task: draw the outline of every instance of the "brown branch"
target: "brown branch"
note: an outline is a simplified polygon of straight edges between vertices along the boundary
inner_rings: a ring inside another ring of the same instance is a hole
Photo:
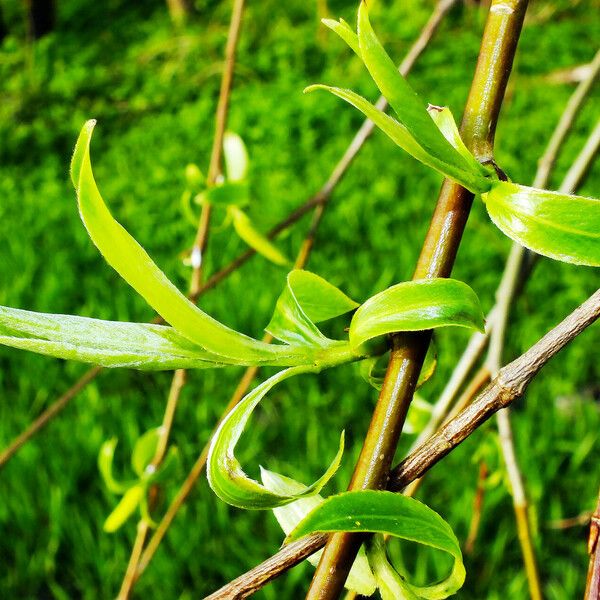
[[[294,215],[302,215],[314,208],[312,220],[294,264],[295,269],[302,269],[307,263],[314,245],[317,231],[320,224],[329,198],[353,159],[357,154],[374,129],[374,124],[367,120],[362,125],[344,154],[319,192],[302,207],[293,213],[283,223],[287,224],[293,222]],[[173,520],[205,468],[212,433],[207,442],[160,522],[142,555],[136,576],[141,575],[152,559]],[[410,71],[417,59],[427,46],[443,17],[458,0],[441,0],[418,37],[398,69],[405,75]],[[249,367],[242,377],[222,415],[213,431],[215,431],[224,418],[239,402],[244,396],[258,372],[258,367]],[[388,103],[382,96],[378,102],[379,108],[384,111]],[[272,341],[272,336],[266,335],[262,340],[268,343]],[[202,293],[207,290],[211,279],[201,289]],[[242,256],[252,256],[249,251]]]
[[[598,600],[600,597],[600,551],[599,547],[600,531],[600,492],[595,512],[591,515],[590,531],[588,541],[588,551],[590,555],[589,566],[586,584],[586,588],[584,600]]]
[[[472,516],[468,534],[464,547],[464,553],[468,555],[473,553],[480,526],[481,519],[485,494],[485,483],[489,474],[489,470],[485,461],[481,461],[479,468],[478,478],[473,505]]]
[[[479,161],[484,162],[493,161],[493,143],[496,126],[527,6],[527,0],[493,0],[489,10],[476,69],[467,101],[461,129],[462,138]],[[418,378],[431,338],[431,331],[394,335],[389,363],[377,404],[349,488],[353,490],[385,487],[388,474]],[[473,200],[473,194],[447,179],[442,186],[437,205],[416,266],[413,279],[448,277],[451,272]],[[362,541],[362,537],[348,533],[336,533],[331,535],[319,563],[307,595],[307,600],[333,600],[339,596]]]
[[[524,394],[527,387],[544,365],[570,342],[600,317],[600,291],[599,289],[526,352],[501,370],[497,376],[473,402],[406,458],[393,470],[387,488],[392,491],[400,492],[410,483],[423,475],[468,437],[499,410],[510,405]],[[324,546],[327,536],[317,533],[285,546],[277,553],[256,567],[237,578],[206,598],[206,600],[237,600],[247,597]]]

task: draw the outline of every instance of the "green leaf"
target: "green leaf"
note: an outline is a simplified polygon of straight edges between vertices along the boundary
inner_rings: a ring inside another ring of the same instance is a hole
[[[427,152],[448,164],[464,169],[469,167],[465,161],[447,141],[436,126],[427,111],[426,105],[401,74],[379,41],[372,28],[369,20],[367,7],[365,2],[361,2],[358,11],[358,37],[360,54],[365,64],[377,86],[397,114],[400,121]]]
[[[278,339],[287,343],[314,346],[326,347],[335,342],[325,337],[313,323],[324,321],[339,316],[355,309],[359,305],[337,288],[316,274],[302,270],[293,270],[288,274],[285,287],[277,302],[275,310],[271,320],[265,330]]]
[[[226,171],[226,177],[229,182],[239,182],[246,178],[248,167],[248,157],[245,145],[241,137],[235,133],[231,132],[225,132],[223,139],[223,149]]]
[[[227,182],[208,188],[195,196],[194,201],[199,204],[206,202],[214,205],[228,207],[229,205],[242,206],[249,204],[249,190],[247,182]]]
[[[449,108],[429,105],[428,112],[434,122],[445,138],[457,151],[474,172],[479,171],[486,176],[494,175],[493,171],[487,170],[474,156],[468,149],[461,138],[460,133],[455,120]]]
[[[367,341],[380,336],[401,331],[418,331],[453,325],[484,331],[484,316],[478,299],[474,291],[466,284],[456,280],[438,278],[405,282],[395,285],[372,297],[359,307],[352,320],[349,335],[351,347],[356,351]]]
[[[412,156],[424,164],[436,170],[467,188],[475,193],[481,193],[489,190],[491,184],[486,178],[465,168],[461,165],[449,164],[443,161],[423,148],[406,127],[351,90],[317,84],[308,87],[303,91],[307,93],[319,89],[326,90],[349,103],[359,110],[387,135],[392,141]]]
[[[306,365],[287,369],[276,374],[258,386],[243,399],[229,414],[220,425],[211,442],[207,462],[207,478],[212,489],[222,500],[234,506],[250,509],[266,509],[281,506],[302,497],[318,493],[335,473],[340,464],[344,445],[344,436],[342,432],[338,453],[324,474],[301,493],[292,495],[274,493],[246,474],[234,454],[236,445],[254,409],[262,399],[276,384],[297,374],[314,373],[318,371],[315,367]]]
[[[287,257],[266,237],[256,229],[249,217],[238,207],[232,205],[228,207],[228,213],[232,216],[234,229],[241,239],[258,253],[275,264],[282,266],[289,266],[291,263]]]
[[[114,460],[114,453],[118,442],[117,438],[111,438],[102,444],[98,457],[98,467],[105,485],[113,494],[124,494],[130,485],[129,483],[121,483],[114,479],[112,467]]]
[[[205,178],[201,170],[196,164],[191,163],[186,166],[185,171],[185,177],[187,186],[190,192],[194,193],[198,191],[205,182]]]
[[[89,148],[95,121],[91,120],[84,125],[76,145],[71,165],[71,176],[77,192],[81,217],[91,238],[110,265],[169,323],[182,335],[207,350],[241,364],[257,364],[292,365],[306,362],[306,356],[300,357],[289,348],[271,345],[255,340],[225,326],[202,311],[185,297],[167,278],[130,234],[112,217],[101,196],[94,180],[89,153]]]
[[[140,504],[146,491],[143,485],[139,484],[131,487],[127,490],[116,507],[105,520],[103,528],[105,532],[112,533],[119,529],[133,513]]]
[[[329,498],[309,514],[288,537],[287,542],[292,541],[314,532],[367,532],[390,535],[421,544],[446,552],[455,560],[450,575],[440,583],[422,587],[410,585],[410,589],[417,597],[430,599],[445,598],[454,593],[463,585],[465,572],[459,543],[450,527],[439,514],[415,499],[385,491],[363,490],[343,493]]]
[[[157,325],[107,321],[75,316],[40,313],[0,306],[0,344],[68,360],[77,360],[96,364],[106,367],[123,367],[150,370],[168,370],[180,368],[214,368],[229,363],[229,359],[213,354],[194,344],[169,327]]]
[[[500,230],[514,241],[537,253],[561,261],[574,264],[600,267],[600,200],[596,199],[537,189],[508,182],[497,182],[488,193],[481,196],[491,219]]]
[[[160,439],[162,427],[157,427],[146,432],[136,440],[133,451],[131,460],[133,469],[139,477],[143,476],[147,467],[152,461],[156,453]]]
[[[168,450],[167,454],[156,471],[151,472],[147,469],[144,476],[146,482],[154,484],[167,482],[173,478],[178,472],[180,465],[180,457],[178,449],[172,445]]]
[[[385,548],[384,536],[378,534],[373,536],[372,540],[368,543],[369,549],[367,554],[370,565],[374,573],[377,587],[381,595],[382,600],[417,600],[418,597],[414,594],[409,584],[397,573],[388,560]]]
[[[337,34],[341,39],[345,41],[350,48],[360,57],[362,58],[359,46],[358,36],[344,19],[340,19],[336,21],[332,19],[322,19],[322,23]]]
[[[324,501],[322,496],[316,494],[312,496],[301,498],[284,506],[273,509],[273,513],[286,535],[290,533],[300,522],[307,515]],[[368,562],[365,549],[361,547],[348,576],[344,587],[361,595],[368,596],[372,595],[376,589],[376,582]],[[306,486],[292,479],[265,469],[261,467],[261,477],[263,484],[269,491],[283,495],[300,494],[306,490]],[[307,558],[313,566],[317,565],[322,554],[322,550]]]

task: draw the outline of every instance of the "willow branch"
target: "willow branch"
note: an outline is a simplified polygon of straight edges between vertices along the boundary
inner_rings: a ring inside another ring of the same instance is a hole
[[[599,289],[526,352],[502,369],[494,379],[477,398],[405,459],[393,470],[387,487],[392,491],[400,492],[413,481],[422,476],[476,430],[499,410],[508,406],[524,394],[527,387],[545,364],[571,341],[600,317],[600,291]],[[205,600],[239,600],[250,595],[321,548],[325,543],[327,535],[318,534],[307,537],[285,546],[273,556],[212,594]]]
[[[258,367],[249,367],[245,372],[207,442],[171,503],[144,551],[140,560],[137,575],[141,575],[152,559],[167,531],[204,469],[212,436],[222,421],[241,400],[248,390],[258,371]],[[374,129],[374,124],[367,119],[356,134],[351,143],[323,186],[314,198],[319,198],[319,203],[311,199],[305,205],[314,210],[310,225],[294,263],[294,268],[303,269],[307,263],[313,248],[317,232],[329,198],[351,163]],[[408,74],[418,58],[426,48],[443,17],[458,0],[442,0],[436,6],[430,18],[399,67],[400,72],[404,75]],[[379,109],[385,110],[388,102],[382,97],[378,101]],[[263,337],[264,342],[271,342],[273,338],[268,334]],[[210,280],[202,287],[202,291],[207,290]],[[297,211],[290,216],[301,213]]]
[[[591,515],[590,530],[588,541],[588,550],[590,557],[584,600],[597,600],[600,596],[600,551],[599,547],[600,533],[600,491],[595,512]]]
[[[234,0],[225,53],[225,60],[215,118],[215,131],[207,177],[207,186],[211,187],[215,185],[221,172],[223,141],[227,120],[235,60],[244,7],[244,0]],[[186,370],[178,369],[174,373],[167,401],[158,443],[151,465],[156,469],[160,466],[165,454],[175,413],[181,393],[186,381]],[[190,297],[198,296],[202,278],[202,259],[208,240],[211,215],[211,205],[207,202],[203,204],[192,251],[192,272],[190,284]],[[128,600],[139,575],[138,566],[149,530],[149,525],[143,521],[138,527],[136,537],[118,597],[118,600]],[[158,489],[155,485],[150,488],[150,507],[153,507]]]
[[[493,145],[496,126],[527,7],[527,0],[492,0],[483,35],[477,66],[465,108],[461,129],[462,138],[478,160],[488,162],[493,160]],[[350,483],[349,490],[385,488],[391,464],[431,338],[431,331],[393,334],[390,359],[377,404],[357,463]],[[453,182],[445,179],[412,279],[447,277],[451,274],[474,195]],[[331,535],[316,570],[306,600],[333,600],[339,596],[364,536],[344,532]]]

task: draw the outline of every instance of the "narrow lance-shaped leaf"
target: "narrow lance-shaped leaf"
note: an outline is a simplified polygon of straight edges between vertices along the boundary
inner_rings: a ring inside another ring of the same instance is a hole
[[[121,483],[114,478],[112,468],[114,460],[114,453],[118,442],[117,438],[112,438],[102,444],[98,457],[98,467],[103,480],[106,486],[112,493],[119,494],[123,494],[132,483]]]
[[[416,331],[454,325],[484,331],[484,316],[478,299],[474,291],[466,284],[458,280],[437,278],[404,282],[391,287],[367,300],[355,313],[350,326],[350,345],[356,350],[367,341],[380,336],[400,331]]]
[[[288,537],[287,541],[292,541],[314,532],[367,532],[394,536],[431,547],[449,554],[455,560],[451,572],[442,582],[422,587],[410,584],[410,589],[418,598],[438,599],[445,598],[454,593],[462,586],[465,578],[465,571],[459,544],[452,530],[439,514],[415,499],[385,491],[362,490],[343,493],[329,498],[309,514]]]
[[[324,498],[320,494],[301,498],[284,506],[273,509],[273,513],[286,535],[291,533],[295,528],[311,511],[324,502]],[[361,547],[349,573],[348,577],[345,583],[346,588],[360,595],[369,596],[375,592],[377,586],[366,555],[364,547]],[[269,491],[284,495],[290,495],[302,493],[306,490],[306,486],[292,479],[265,469],[261,467],[261,477],[263,484]],[[313,566],[317,565],[322,554],[322,550],[307,558]]]
[[[103,527],[106,532],[110,533],[114,532],[122,526],[125,522],[133,513],[140,504],[146,491],[144,485],[138,484],[129,488],[125,493],[115,508],[106,519]]]
[[[248,157],[245,145],[241,137],[233,132],[225,132],[223,139],[223,151],[226,170],[226,177],[229,182],[237,182],[245,180],[248,168]]]
[[[448,142],[436,126],[427,111],[426,105],[401,74],[379,41],[371,26],[368,15],[368,10],[365,2],[361,2],[358,11],[358,37],[360,52],[362,58],[373,79],[398,116],[401,123],[405,126],[424,149],[444,162],[450,165],[469,167],[464,160]]]
[[[131,459],[132,466],[135,472],[139,477],[143,476],[146,469],[153,459],[155,455],[160,439],[162,427],[156,427],[146,432],[136,440]]]
[[[213,353],[247,364],[271,363],[278,364],[298,364],[303,360],[296,360],[292,349],[262,343],[227,327],[203,312],[185,297],[167,278],[130,234],[112,217],[99,192],[92,173],[89,151],[92,132],[95,124],[93,120],[85,124],[76,145],[71,165],[72,179],[77,191],[81,216],[91,238],[111,266],[169,323],[182,335]]]
[[[59,315],[40,313],[0,306],[0,344],[68,360],[77,360],[96,364],[106,367],[124,367],[151,370],[168,370],[180,368],[212,368],[221,366],[230,360],[209,352],[194,344],[171,328],[159,325],[107,321],[69,315]]]
[[[291,264],[289,260],[270,240],[257,230],[246,213],[236,206],[230,205],[227,209],[233,220],[233,224],[236,232],[241,239],[258,253],[275,264],[282,266],[287,266]]]
[[[285,288],[278,300],[271,320],[265,329],[276,338],[287,343],[314,345],[326,347],[334,342],[323,335],[314,324],[328,320],[354,310],[358,305],[340,290],[321,277],[308,271],[298,269],[290,272],[287,277]]]
[[[314,373],[318,370],[311,366],[300,366],[287,369],[276,374],[261,384],[246,396],[229,414],[220,425],[211,442],[207,460],[207,478],[212,489],[222,500],[234,506],[249,509],[264,509],[273,508],[287,504],[301,497],[318,493],[334,474],[339,466],[343,451],[344,437],[342,432],[338,453],[322,477],[306,488],[302,493],[289,495],[274,493],[246,474],[234,454],[236,445],[254,409],[262,399],[276,384],[297,374]]]
[[[489,215],[496,226],[506,235],[516,242],[542,255],[568,263],[599,267],[600,263],[600,200],[596,199],[537,189],[508,182],[497,182],[488,193],[482,195]]]
[[[444,162],[424,149],[404,125],[400,123],[376,107],[364,98],[350,90],[317,84],[307,87],[305,93],[320,89],[328,91],[352,105],[359,110],[387,135],[396,144],[422,163],[438,171],[444,175],[454,180],[475,193],[482,193],[490,188],[490,182],[479,173],[466,168],[462,164],[458,165]]]

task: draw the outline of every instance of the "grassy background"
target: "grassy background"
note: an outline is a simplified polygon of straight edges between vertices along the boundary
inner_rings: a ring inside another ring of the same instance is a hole
[[[196,0],[196,13],[184,29],[174,30],[162,3],[60,1],[56,31],[34,45],[27,45],[21,4],[13,0],[2,5],[10,33],[0,48],[0,198],[0,304],[36,310],[145,322],[154,315],[103,261],[91,244],[79,220],[67,169],[77,132],[87,117],[99,119],[92,152],[98,184],[115,214],[182,289],[190,276],[180,257],[195,235],[178,208],[188,161],[207,167],[230,2]],[[136,436],[160,422],[171,375],[118,370],[104,373],[0,472],[0,598],[110,598],[118,590],[135,533],[133,521],[111,536],[102,532],[102,522],[117,500],[102,487],[95,460],[103,440],[118,435],[117,463],[124,474]],[[377,92],[356,58],[318,24],[314,2],[249,2],[242,31],[229,126],[245,138],[251,159],[252,216],[261,228],[268,228],[319,188],[362,120],[357,112],[326,94],[301,95],[308,83],[325,82],[353,88],[373,98]],[[546,597],[555,600],[580,597],[587,567],[585,527],[553,530],[548,523],[593,507],[598,484],[599,426],[598,327],[584,333],[542,372],[513,413],[517,450],[526,477]],[[366,146],[335,193],[320,230],[310,267],[360,300],[411,274],[441,180],[377,134]],[[259,463],[306,481],[322,471],[345,427],[349,443],[342,469],[329,488],[342,490],[347,484],[376,396],[351,366],[300,379],[279,387],[258,410],[240,446],[239,457],[254,475]],[[540,156],[573,86],[548,82],[547,74],[591,60],[596,29],[591,2],[538,1],[530,9],[497,136],[497,161],[515,181],[530,183]],[[271,513],[237,511],[217,500],[202,479],[137,588],[137,597],[187,598],[203,596],[272,553],[283,539]],[[418,495],[448,520],[461,540],[466,539],[480,460],[484,456],[492,471],[476,548],[466,560],[468,577],[459,598],[527,598],[527,590],[494,427],[490,423],[432,471]],[[455,8],[409,78],[431,103],[448,105],[460,115],[474,67],[485,11],[473,5]],[[0,348],[0,446],[4,446],[82,373],[87,367]],[[594,270],[542,260],[516,306],[507,342],[507,359],[521,353],[598,286]],[[254,335],[261,335],[286,273],[260,259],[254,259],[202,299],[202,307],[227,324]],[[240,371],[191,372],[176,417],[171,441],[181,450],[184,468],[190,468],[234,386]],[[475,204],[453,274],[473,286],[489,310],[509,243],[488,220],[481,202]],[[432,9],[431,1],[379,2],[373,16],[375,26],[395,59],[402,57]],[[448,331],[439,336],[440,367],[423,394],[434,400],[468,338],[466,333]],[[597,119],[597,93],[581,114],[560,157],[552,186],[557,185]],[[262,598],[301,598],[313,568],[303,564],[259,594]],[[244,249],[229,229],[211,235],[206,271],[213,272]],[[405,558],[420,578],[440,569],[428,552],[410,550]],[[290,256],[297,250],[308,224],[304,220],[278,242]],[[355,1],[329,0],[330,15],[354,19]],[[594,167],[581,193],[597,194],[600,168]],[[164,492],[168,498],[175,492],[178,480]]]

